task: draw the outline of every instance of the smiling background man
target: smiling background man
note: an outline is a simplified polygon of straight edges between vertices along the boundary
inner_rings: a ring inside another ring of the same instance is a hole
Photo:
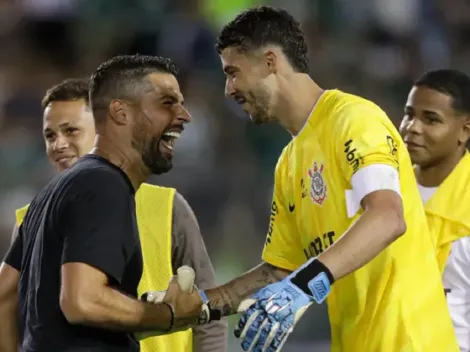
[[[470,155],[466,149],[470,133],[470,78],[463,73],[455,70],[442,69],[428,72],[417,80],[410,91],[405,108],[405,115],[399,128],[415,167],[416,176],[422,200],[424,204],[430,230],[435,241],[438,254],[439,267],[443,273],[443,281],[448,304],[461,351],[470,351],[470,194]]]

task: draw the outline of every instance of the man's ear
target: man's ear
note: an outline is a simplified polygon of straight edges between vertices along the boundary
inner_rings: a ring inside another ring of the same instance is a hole
[[[119,100],[115,99],[113,100],[112,100],[109,106],[109,113],[110,117],[116,124],[121,125],[125,125],[129,123],[130,112],[129,109],[128,105]]]
[[[461,132],[459,136],[459,143],[462,144],[467,144],[470,138],[470,114],[465,114],[465,116],[463,116],[464,120],[464,122],[462,126]]]
[[[269,73],[275,73],[278,69],[279,62],[279,58],[278,53],[274,50],[270,48],[271,49],[267,49],[264,53],[264,55]]]

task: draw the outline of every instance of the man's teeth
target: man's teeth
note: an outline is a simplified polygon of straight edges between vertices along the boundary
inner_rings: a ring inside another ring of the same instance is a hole
[[[180,137],[180,133],[178,132],[166,132],[162,135],[174,138],[178,138]]]
[[[169,150],[173,150],[173,147],[174,141],[180,137],[180,134],[181,133],[172,131],[173,132],[165,132],[162,136],[169,137],[166,141],[166,145]]]

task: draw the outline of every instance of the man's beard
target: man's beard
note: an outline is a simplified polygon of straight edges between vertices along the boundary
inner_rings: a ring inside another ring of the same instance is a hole
[[[167,172],[171,170],[172,166],[172,155],[166,156],[161,150],[160,144],[163,138],[158,138],[154,137],[148,142],[143,138],[136,135],[134,130],[134,137],[132,142],[133,148],[141,155],[143,163],[149,170],[153,174],[159,175]]]
[[[161,150],[160,144],[162,140],[161,138],[159,139],[155,138],[149,143],[148,143],[142,155],[143,162],[146,166],[152,173],[156,175],[162,174],[168,172],[172,169],[172,156],[165,155]]]
[[[254,94],[251,92],[247,93],[250,95],[253,108],[253,112],[250,116],[253,123],[259,125],[267,123],[272,122],[268,112],[269,100],[269,96],[265,94],[259,94],[259,97],[256,99]]]
[[[254,112],[251,116],[250,114],[251,119],[254,124],[259,125],[271,122],[266,108],[258,106],[254,108],[256,108],[256,112]]]

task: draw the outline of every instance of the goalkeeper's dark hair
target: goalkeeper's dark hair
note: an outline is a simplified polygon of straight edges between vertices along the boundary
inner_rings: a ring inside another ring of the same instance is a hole
[[[89,97],[96,125],[106,120],[107,112],[110,102],[114,99],[121,99],[131,101],[139,101],[142,94],[147,86],[151,84],[146,78],[150,73],[167,73],[177,76],[177,69],[175,64],[168,58],[135,54],[137,55],[125,55],[117,56],[101,64],[93,74],[90,79],[90,86]]]
[[[440,69],[438,70],[434,70],[427,72],[414,83],[414,86],[421,87],[426,87],[452,97],[452,106],[455,111],[459,113],[470,114],[470,77],[460,71],[452,69]]]
[[[68,79],[54,86],[47,90],[41,104],[44,110],[50,103],[57,101],[69,101],[84,100],[87,106],[89,106],[89,83],[88,79],[84,78],[71,78],[73,79]]]
[[[307,45],[299,23],[286,11],[282,9],[265,6],[255,8],[244,11],[240,14],[223,28],[217,40],[216,49],[219,54],[225,49],[229,47],[235,47],[242,52],[248,52],[270,44],[279,46],[296,72],[305,73],[309,73],[309,67]]]

